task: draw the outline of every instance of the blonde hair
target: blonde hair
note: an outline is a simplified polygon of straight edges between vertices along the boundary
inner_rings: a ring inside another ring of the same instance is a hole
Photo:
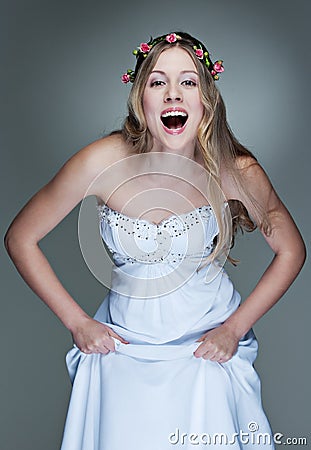
[[[134,153],[145,153],[151,150],[153,143],[152,136],[147,126],[143,108],[143,96],[145,87],[150,74],[154,67],[161,53],[173,46],[177,46],[187,51],[196,66],[199,76],[199,89],[204,111],[203,116],[198,128],[196,147],[202,154],[207,172],[209,176],[207,181],[208,185],[209,201],[214,211],[218,224],[219,232],[213,253],[212,260],[224,252],[227,254],[234,244],[234,238],[238,230],[252,231],[256,229],[256,225],[249,215],[243,203],[237,200],[228,200],[229,208],[230,223],[228,226],[228,216],[223,212],[224,196],[220,187],[220,173],[222,166],[228,171],[239,191],[252,202],[256,217],[265,233],[269,234],[270,228],[266,213],[244,186],[241,171],[237,164],[237,157],[251,157],[257,161],[254,155],[236,140],[227,122],[224,102],[212,76],[208,69],[198,58],[195,54],[193,47],[197,41],[186,33],[176,32],[182,38],[173,43],[162,41],[153,46],[148,55],[144,60],[137,63],[134,82],[128,100],[128,114],[123,125],[122,134]],[[230,257],[229,258],[234,265],[237,261]]]

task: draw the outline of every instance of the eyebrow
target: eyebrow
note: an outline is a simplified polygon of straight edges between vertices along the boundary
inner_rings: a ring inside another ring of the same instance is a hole
[[[179,73],[183,74],[190,73],[197,75],[199,74],[195,71],[191,70],[184,70]],[[163,75],[166,75],[166,72],[164,71],[159,70],[155,70],[151,72],[151,74],[155,73],[159,73]]]

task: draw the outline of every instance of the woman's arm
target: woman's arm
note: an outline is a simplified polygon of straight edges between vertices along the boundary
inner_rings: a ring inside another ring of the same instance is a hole
[[[118,153],[115,148],[116,144],[114,138],[105,138],[89,145],[71,157],[51,180],[31,198],[17,215],[9,227],[5,236],[5,246],[9,255],[23,279],[31,288],[57,316],[73,335],[75,342],[81,350],[87,353],[96,352],[106,353],[114,348],[114,344],[110,336],[114,336],[121,340],[113,331],[95,321],[88,316],[65,289],[60,282],[38,244],[41,239],[45,236],[87,195],[97,195],[97,184],[92,182],[102,170],[113,163]]]
[[[201,339],[202,343],[195,353],[195,356],[202,356],[208,359],[224,362],[231,358],[236,350],[239,339],[279,300],[296,278],[304,263],[306,255],[305,245],[299,232],[291,216],[277,195],[262,167],[251,158],[246,158],[241,168],[246,188],[267,213],[271,224],[271,233],[268,237],[261,231],[265,239],[274,253],[274,258],[262,276],[254,289],[241,305],[224,323],[221,327],[205,334]],[[242,196],[228,176],[225,176],[223,186],[226,197],[241,200],[253,218],[257,217],[250,199]]]

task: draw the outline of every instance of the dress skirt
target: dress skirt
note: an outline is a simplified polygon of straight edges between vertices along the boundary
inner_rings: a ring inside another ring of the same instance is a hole
[[[130,343],[125,344],[114,338],[115,351],[107,354],[84,354],[74,344],[65,357],[72,386],[72,391],[65,425],[61,450],[161,450],[209,448],[222,449],[273,449],[274,445],[270,426],[261,403],[260,380],[253,366],[257,353],[257,342],[252,329],[240,340],[237,352],[227,363],[220,363],[197,358],[192,354],[200,344],[197,340],[206,332],[221,325],[240,305],[241,298],[223,267],[211,264],[197,270],[198,250],[204,248],[204,257],[211,252],[213,241],[218,232],[217,223],[210,207],[202,207],[181,217],[174,216],[157,225],[128,217],[106,206],[99,209],[101,236],[113,254],[115,265],[112,275],[112,286],[94,317],[111,328]]]

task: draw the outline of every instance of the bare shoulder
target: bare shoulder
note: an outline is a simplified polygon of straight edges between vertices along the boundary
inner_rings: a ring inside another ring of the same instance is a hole
[[[100,177],[106,170],[117,162],[122,161],[131,156],[131,153],[129,147],[125,142],[121,134],[118,133],[104,137],[93,142],[83,148],[71,156],[65,163],[59,172],[56,176],[63,175],[75,176],[76,181],[81,180],[82,183],[89,186],[88,195],[97,195],[97,189],[98,185],[95,181],[97,178],[103,180],[103,177]]]
[[[97,140],[91,143],[74,154],[67,162],[70,165],[75,163],[81,167],[87,168],[90,171],[95,175],[102,170],[104,170],[107,166],[112,164],[129,156],[130,156],[129,148],[120,134],[113,134]]]
[[[273,190],[270,179],[261,165],[256,159],[250,156],[241,156],[236,159],[236,172],[242,185],[242,191],[233,176],[234,172],[226,169],[222,169],[221,174],[221,185],[227,199],[236,199],[245,203],[246,199],[243,195],[243,188],[254,196],[258,198],[258,200]]]

